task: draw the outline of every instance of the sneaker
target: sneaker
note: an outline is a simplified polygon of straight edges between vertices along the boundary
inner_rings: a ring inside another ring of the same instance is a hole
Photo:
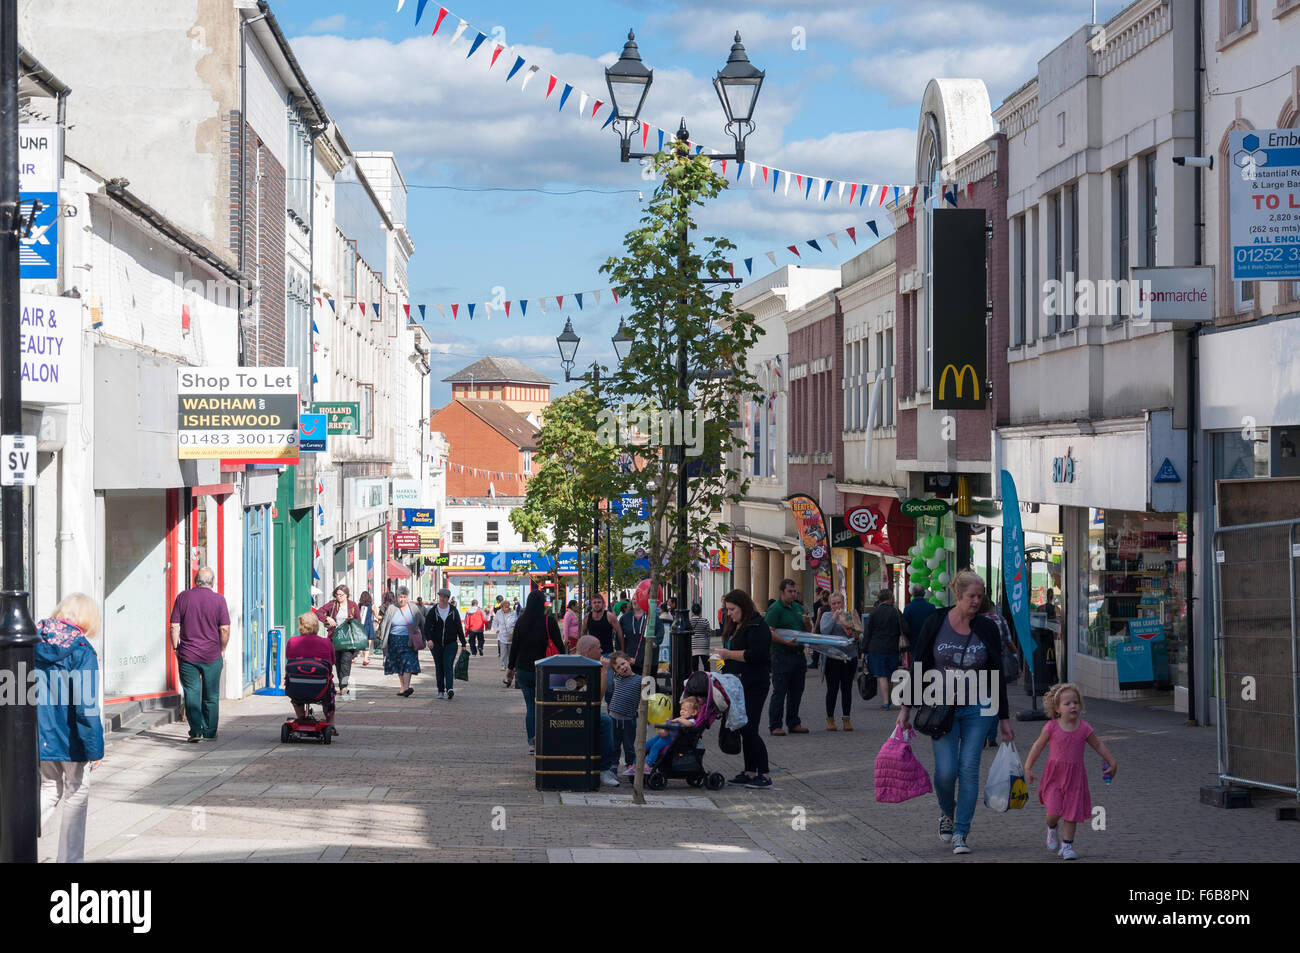
[[[1072,843],[1067,842],[1062,844],[1061,848],[1058,854],[1063,860],[1074,860],[1078,858]]]
[[[785,729],[777,727],[770,730],[770,736],[784,736],[787,734]]]
[[[1047,849],[1058,853],[1061,845],[1057,830],[1053,828],[1049,828],[1047,833],[1046,842]]]
[[[801,724],[790,728],[790,734],[809,734],[810,730]]]
[[[623,777],[635,777],[635,765],[628,765],[625,771],[621,772]]]
[[[953,854],[967,854],[972,851],[966,842],[965,836],[960,834],[954,834],[952,840],[953,850]]]
[[[454,689],[447,689],[447,699],[454,699]]]
[[[612,770],[606,770],[601,773],[602,782],[605,786],[612,787],[616,787],[620,786],[620,782]]]
[[[447,694],[443,691],[439,691],[438,696],[439,699],[444,699],[445,701],[446,695]]]
[[[195,734],[190,734],[187,738],[187,743],[199,743],[201,739],[199,735]]]
[[[943,842],[948,843],[953,840],[954,821],[952,817],[944,815],[940,817],[939,826],[939,837]]]
[[[759,775],[749,779],[746,786],[753,788],[765,788],[773,786],[770,777],[763,775]]]
[[[751,780],[751,776],[743,772],[728,781],[731,784],[741,786],[748,786]]]

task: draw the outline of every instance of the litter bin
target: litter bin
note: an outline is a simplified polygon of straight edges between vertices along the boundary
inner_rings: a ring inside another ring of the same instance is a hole
[[[536,714],[535,785],[537,790],[591,791],[600,788],[600,754],[601,663],[579,656],[558,655],[536,662]]]

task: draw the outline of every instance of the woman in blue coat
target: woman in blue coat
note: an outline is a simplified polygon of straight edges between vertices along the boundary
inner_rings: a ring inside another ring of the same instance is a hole
[[[100,613],[94,601],[83,593],[74,593],[64,598],[47,619],[41,620],[36,629],[41,640],[35,648],[38,698],[42,830],[46,830],[56,808],[62,802],[63,814],[57,858],[59,862],[83,862],[89,787],[88,765],[92,768],[105,756],[99,697],[100,679],[99,659],[88,639],[99,633]]]

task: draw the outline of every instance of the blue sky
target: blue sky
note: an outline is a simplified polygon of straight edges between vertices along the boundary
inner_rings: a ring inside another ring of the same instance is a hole
[[[603,66],[617,58],[630,27],[635,29],[642,58],[656,73],[642,117],[671,132],[684,114],[693,139],[719,151],[731,148],[712,83],[739,28],[752,62],[767,74],[755,113],[757,128],[748,141],[748,158],[775,167],[848,182],[910,183],[919,99],[931,76],[983,78],[993,105],[1034,74],[1037,60],[1092,17],[1090,2],[887,0],[797,0],[749,2],[535,4],[506,0],[457,0],[435,37],[430,37],[440,0],[431,0],[417,29],[415,0],[396,13],[397,0],[272,0],[274,10],[313,86],[354,150],[393,150],[409,186],[407,226],[418,249],[410,267],[411,302],[429,304],[427,325],[435,345],[432,405],[446,403],[450,388],[439,379],[486,354],[510,354],[562,382],[554,339],[569,316],[582,339],[579,361],[612,361],[611,337],[621,311],[606,295],[578,310],[569,295],[609,286],[597,270],[636,225],[643,208],[636,193],[654,189],[636,163],[621,164],[613,128],[577,118],[578,88],[606,100]],[[727,235],[738,247],[737,258],[753,257],[755,277],[772,269],[764,252],[838,232],[869,217],[859,206],[810,200],[733,180],[733,186],[699,220],[707,233]],[[834,268],[864,248],[844,240],[803,263]],[[508,300],[529,299],[527,316],[481,313],[499,286]],[[479,30],[512,46],[489,72],[490,39],[468,60],[469,43]],[[522,72],[507,85],[504,80],[515,53],[544,69],[521,94]],[[432,304],[479,302],[475,321],[441,319]],[[1097,19],[1103,21],[1125,5],[1100,0]],[[565,81],[577,87],[562,114],[556,110]],[[565,294],[562,311],[550,299],[542,315],[533,298]],[[561,81],[549,101],[543,100],[548,72]],[[453,46],[449,42],[461,18],[471,26]],[[599,190],[556,196],[521,190]]]

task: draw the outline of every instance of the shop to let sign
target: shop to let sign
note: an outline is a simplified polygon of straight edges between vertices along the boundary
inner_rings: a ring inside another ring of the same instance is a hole
[[[1300,280],[1300,129],[1273,129],[1229,132],[1229,150],[1232,166],[1229,170],[1230,232],[1232,255],[1232,279],[1237,280]]]
[[[243,459],[297,461],[299,452],[298,373],[296,368],[204,367],[178,368],[178,450],[180,459]]]

